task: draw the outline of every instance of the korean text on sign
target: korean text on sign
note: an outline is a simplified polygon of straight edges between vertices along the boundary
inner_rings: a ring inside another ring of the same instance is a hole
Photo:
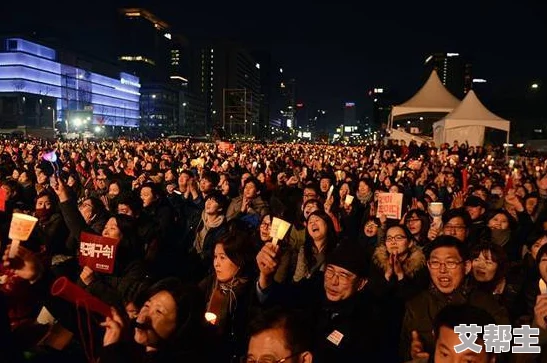
[[[378,200],[377,217],[383,214],[390,219],[400,219],[401,215],[403,199],[403,193],[378,193]]]
[[[79,262],[81,266],[86,266],[97,272],[112,273],[114,269],[116,249],[119,241],[116,239],[90,234],[85,232],[81,234],[79,256]]]

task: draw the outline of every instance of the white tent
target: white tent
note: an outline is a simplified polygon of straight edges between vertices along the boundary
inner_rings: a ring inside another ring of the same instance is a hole
[[[390,123],[388,126],[391,130],[394,117],[407,114],[424,113],[448,113],[454,110],[460,102],[460,100],[451,94],[442,83],[438,76],[437,72],[434,69],[428,79],[419,91],[415,95],[405,102],[399,105],[393,106],[390,116]]]
[[[468,142],[470,146],[482,146],[484,141],[484,135],[486,127],[502,130],[507,133],[507,143],[509,139],[510,122],[496,115],[487,109],[479,100],[472,89],[467,94],[458,107],[457,107],[449,114],[437,122],[433,124],[434,142],[438,145],[445,143],[453,143],[456,139],[459,143]]]

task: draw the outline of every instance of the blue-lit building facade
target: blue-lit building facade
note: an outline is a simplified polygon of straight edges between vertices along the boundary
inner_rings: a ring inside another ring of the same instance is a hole
[[[60,51],[20,38],[2,38],[0,46],[0,129],[20,127],[50,128],[54,125],[58,129],[64,132],[93,131],[100,132],[99,128],[106,129],[114,133],[140,126],[140,86],[138,77],[122,72],[116,66],[88,60],[71,53]]]

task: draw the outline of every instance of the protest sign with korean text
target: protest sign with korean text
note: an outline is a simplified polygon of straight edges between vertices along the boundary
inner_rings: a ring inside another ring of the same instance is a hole
[[[119,241],[118,239],[110,238],[83,232],[82,231],[80,239],[79,262],[82,267],[86,266],[97,272],[111,274],[114,269],[116,251]]]
[[[378,193],[378,200],[377,217],[383,214],[390,219],[400,219],[402,210],[403,194],[401,193]]]

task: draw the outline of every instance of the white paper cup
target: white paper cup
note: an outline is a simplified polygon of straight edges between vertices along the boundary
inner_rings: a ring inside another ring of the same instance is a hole
[[[354,196],[348,195],[347,194],[344,202],[347,206],[351,205],[354,199]]]
[[[443,203],[439,202],[433,202],[429,204],[428,209],[429,212],[432,217],[438,217],[442,215],[444,208]]]
[[[278,226],[277,230],[276,237],[278,240],[282,240],[285,236],[291,225],[291,224],[283,220],[282,219]]]
[[[27,241],[32,231],[38,220],[37,218],[25,214],[19,213],[13,213],[12,219],[9,232],[9,238],[14,241],[14,240],[21,241]]]

